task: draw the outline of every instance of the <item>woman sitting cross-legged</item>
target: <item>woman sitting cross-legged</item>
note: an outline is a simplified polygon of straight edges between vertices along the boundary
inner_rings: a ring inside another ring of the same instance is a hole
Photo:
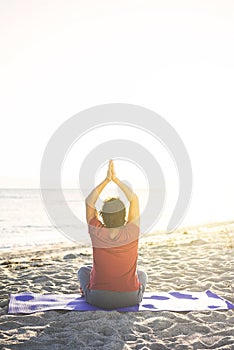
[[[133,306],[139,304],[142,300],[147,281],[147,276],[145,272],[137,270],[138,246],[140,227],[139,208],[138,197],[130,188],[116,177],[113,162],[111,159],[109,166],[106,179],[93,190],[86,199],[86,215],[89,233],[91,238],[93,249],[93,266],[84,266],[79,269],[78,274],[81,290],[87,302],[92,305],[107,309]],[[123,202],[117,198],[112,198],[105,201],[102,210],[100,214],[103,222],[99,221],[97,211],[95,207],[96,202],[101,192],[110,181],[116,183],[126,196],[130,204],[127,221],[126,218],[126,209]]]

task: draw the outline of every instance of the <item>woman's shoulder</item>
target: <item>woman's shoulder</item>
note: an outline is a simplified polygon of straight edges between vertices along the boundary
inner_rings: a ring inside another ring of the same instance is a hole
[[[134,221],[130,221],[128,222],[123,226],[128,229],[140,230],[139,225],[137,225]]]
[[[88,222],[89,227],[90,226],[97,227],[102,227],[104,226],[100,220],[95,216]]]
[[[131,222],[127,222],[123,227],[123,231],[126,232],[127,236],[132,238],[133,237],[135,237],[135,239],[139,238],[140,233],[140,229],[139,226],[134,223],[135,222],[129,221]]]

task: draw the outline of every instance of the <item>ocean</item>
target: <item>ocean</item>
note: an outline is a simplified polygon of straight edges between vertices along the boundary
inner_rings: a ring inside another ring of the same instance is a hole
[[[43,245],[65,243],[75,243],[71,239],[67,238],[63,232],[58,230],[50,220],[44,207],[39,189],[0,189],[0,251],[12,250],[14,249],[35,247]],[[76,240],[77,244],[87,245],[89,241],[89,237],[86,225],[85,214],[85,204],[83,198],[78,190],[71,189],[62,190],[67,204],[75,215],[85,224],[84,229]],[[188,216],[182,223],[180,227],[193,226],[208,223],[226,221],[234,219],[230,214],[226,217],[221,213],[220,217],[214,209],[209,217],[203,210],[199,212],[199,204],[193,211],[193,215]],[[162,218],[150,232],[141,235],[142,238],[152,237],[152,234],[158,240],[165,241],[169,238],[165,230],[170,216],[170,212],[167,217]],[[139,196],[142,210],[147,203],[147,196],[146,191],[142,191]],[[54,204],[59,208],[63,204],[58,202]],[[155,196],[160,192],[156,191]],[[154,214],[152,210],[152,219]]]
[[[70,243],[75,242],[70,239],[54,226],[54,223],[50,221],[44,206],[39,189],[0,189],[0,251],[4,250],[35,247],[42,245],[65,243]],[[84,229],[76,240],[78,244],[89,244],[89,237],[86,225],[85,212],[85,204],[84,199],[79,190],[71,189],[63,189],[63,193],[67,204],[72,211],[84,224]],[[148,196],[145,191],[141,191],[139,195],[143,209],[147,202]],[[56,201],[52,204],[63,211],[62,202]],[[66,225],[72,225],[72,223],[66,223]],[[110,195],[114,195],[113,191]]]
[[[0,250],[10,249],[14,249],[22,247],[29,247],[47,244],[54,244],[62,242],[69,242],[52,224],[44,208],[41,198],[40,191],[37,189],[0,189]]]
[[[32,247],[43,245],[64,243],[74,243],[74,240],[67,238],[63,231],[58,229],[50,219],[44,206],[42,199],[41,194],[39,189],[0,189],[0,250],[5,250]],[[80,221],[84,223],[84,230],[79,231],[79,236],[77,236],[76,243],[86,245],[90,243],[86,222],[85,213],[85,203],[80,191],[76,189],[63,189],[65,200],[68,206],[74,214],[78,217]],[[63,209],[63,201],[57,200],[52,196],[54,207],[62,213]],[[73,223],[65,222],[65,226],[72,226]],[[74,231],[77,229],[74,225]],[[111,195],[115,195],[113,191]]]

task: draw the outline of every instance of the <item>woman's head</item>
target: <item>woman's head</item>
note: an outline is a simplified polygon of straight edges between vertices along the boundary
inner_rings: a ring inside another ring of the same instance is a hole
[[[104,202],[102,209],[100,213],[101,216],[103,220],[105,226],[109,228],[113,228],[122,226],[125,224],[126,210],[126,209],[123,202],[118,198],[110,198]]]

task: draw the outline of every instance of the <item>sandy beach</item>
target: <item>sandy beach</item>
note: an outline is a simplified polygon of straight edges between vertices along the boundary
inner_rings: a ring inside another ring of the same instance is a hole
[[[77,279],[77,271],[82,265],[92,263],[92,250],[88,247],[80,247],[74,244],[63,244],[51,246],[34,248],[26,251],[22,250],[1,253],[0,266],[0,349],[46,350],[59,349],[113,349],[117,350],[138,349],[152,349],[159,350],[174,349],[178,350],[207,349],[234,349],[234,310],[221,311],[185,312],[133,312],[126,313],[99,311],[92,312],[58,311],[49,311],[26,315],[11,315],[7,313],[10,294],[28,291],[38,293],[79,293],[79,287]],[[234,222],[227,222],[179,229],[162,240],[157,239],[157,235],[143,236],[140,242],[138,266],[147,272],[149,280],[146,291],[203,291],[209,289],[233,303],[234,299]]]

